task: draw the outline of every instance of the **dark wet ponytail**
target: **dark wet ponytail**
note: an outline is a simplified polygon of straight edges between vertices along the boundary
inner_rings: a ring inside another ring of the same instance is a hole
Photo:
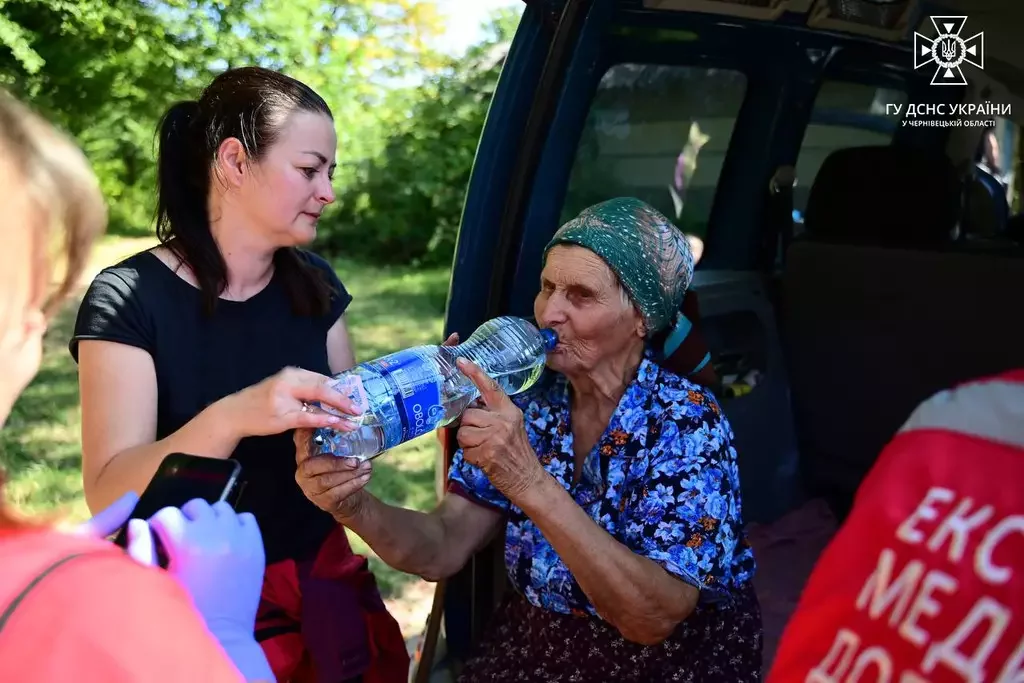
[[[178,102],[166,112],[159,126],[158,191],[156,226],[158,239],[191,269],[202,291],[205,312],[212,313],[227,284],[227,267],[212,235],[207,203],[211,185],[211,174],[217,150],[223,140],[234,137],[242,143],[248,159],[258,161],[277,140],[282,123],[295,111],[307,111],[332,116],[327,103],[308,86],[281,73],[257,67],[244,67],[223,72],[207,86],[198,101]],[[281,248],[274,255],[275,268],[297,315],[323,315],[329,312],[331,289],[322,273],[300,256],[296,248]]]
[[[217,299],[228,283],[226,265],[210,230],[207,200],[209,190],[212,150],[205,149],[205,140],[201,134],[200,109],[198,101],[186,101],[175,104],[166,112],[159,126],[158,179],[158,191],[156,229],[159,241],[166,246],[183,262],[189,265],[204,295],[204,307],[208,313],[212,312]]]

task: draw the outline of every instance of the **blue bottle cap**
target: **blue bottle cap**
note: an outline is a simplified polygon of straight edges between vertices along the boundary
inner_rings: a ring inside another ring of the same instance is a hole
[[[555,331],[549,328],[540,329],[540,334],[541,334],[545,351],[548,352],[552,351],[558,343],[558,337]]]

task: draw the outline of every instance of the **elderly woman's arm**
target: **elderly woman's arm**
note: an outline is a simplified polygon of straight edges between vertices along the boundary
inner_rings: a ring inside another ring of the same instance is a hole
[[[534,485],[526,488],[512,499],[537,526],[555,549],[601,617],[617,628],[625,639],[647,645],[657,644],[666,639],[697,605],[699,590],[671,575],[659,564],[632,551],[595,523],[558,482],[545,473]]]
[[[364,489],[373,471],[370,462],[356,464],[344,458],[314,455],[309,448],[310,430],[297,430],[294,435],[297,461],[296,481],[309,500],[361,537],[387,565],[430,581],[446,578],[460,570],[471,555],[485,545],[500,527],[504,515],[497,505],[485,506],[475,504],[461,496],[447,495],[431,513],[425,513],[386,504]]]
[[[335,519],[361,537],[386,564],[401,571],[418,576],[428,581],[437,581],[448,577],[459,571],[473,554],[482,548],[494,535],[502,519],[501,514],[456,495],[446,495],[439,505],[429,514],[386,504],[363,489],[353,496],[354,506],[343,506],[334,513]]]

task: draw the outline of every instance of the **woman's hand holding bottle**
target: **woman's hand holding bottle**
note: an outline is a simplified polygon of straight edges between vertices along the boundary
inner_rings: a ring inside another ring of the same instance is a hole
[[[328,406],[345,415],[358,416],[359,411],[350,399],[329,386],[330,377],[302,369],[289,367],[258,383],[223,399],[224,416],[236,429],[240,438],[277,434],[294,429],[314,429],[324,427],[341,431],[352,431],[358,426],[354,421],[330,414],[311,404],[318,403]]]
[[[310,501],[342,522],[358,514],[359,505],[363,496],[362,490],[369,482],[372,476],[372,462],[368,460],[360,461],[315,453],[311,447],[312,429],[297,429],[293,435],[296,448],[296,482]],[[443,342],[442,346],[457,346],[460,340],[458,333],[453,333]]]

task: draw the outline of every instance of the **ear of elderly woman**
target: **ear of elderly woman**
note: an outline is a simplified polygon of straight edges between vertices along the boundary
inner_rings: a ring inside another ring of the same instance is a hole
[[[297,433],[297,480],[308,497],[362,537],[390,566],[434,580],[452,575],[499,530],[505,529],[505,560],[511,586],[459,680],[466,682],[516,680],[526,670],[534,680],[662,681],[683,680],[759,681],[762,618],[751,584],[755,561],[743,536],[738,468],[731,429],[712,393],[660,367],[648,340],[674,325],[694,268],[689,242],[664,216],[637,199],[616,199],[589,208],[560,229],[548,246],[535,311],[538,322],[557,331],[560,344],[548,357],[548,373],[528,392],[510,398],[474,364],[461,359],[458,366],[481,390],[481,402],[463,414],[446,497],[432,513],[421,513],[387,505],[365,490],[373,465],[306,454],[307,433]]]

